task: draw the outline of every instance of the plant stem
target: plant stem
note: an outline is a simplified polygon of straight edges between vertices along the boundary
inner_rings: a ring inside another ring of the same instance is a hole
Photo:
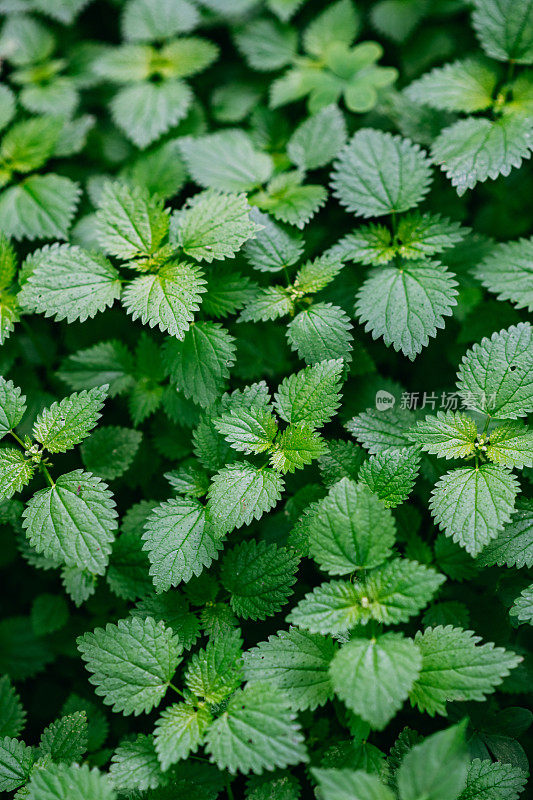
[[[24,443],[16,433],[12,430],[11,429],[10,433],[17,442],[26,450],[26,446]]]
[[[169,687],[173,689],[178,695],[185,699],[185,696],[181,690],[180,690],[171,683],[169,683]]]
[[[51,487],[55,487],[55,483],[52,478],[46,466],[45,465],[41,463],[39,467],[41,471],[45,476]]]

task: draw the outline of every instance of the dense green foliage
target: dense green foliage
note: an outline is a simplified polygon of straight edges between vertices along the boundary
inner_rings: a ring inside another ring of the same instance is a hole
[[[0,376],[0,582],[0,790],[19,800],[483,800],[517,800],[528,780],[533,599],[533,431],[527,426],[533,412],[533,248],[531,221],[533,122],[533,2],[526,0],[0,0]]]

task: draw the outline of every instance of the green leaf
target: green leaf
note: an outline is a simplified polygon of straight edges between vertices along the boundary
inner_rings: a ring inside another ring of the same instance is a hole
[[[5,436],[19,424],[26,410],[26,397],[21,393],[21,389],[15,386],[11,380],[0,377],[0,439]]]
[[[389,448],[401,448],[410,446],[409,431],[415,420],[414,415],[406,409],[391,407],[385,410],[371,409],[361,413],[346,423],[347,430],[372,454],[380,453]]]
[[[521,469],[525,466],[533,467],[533,432],[520,420],[505,422],[492,430],[485,444],[487,457],[493,462],[511,468],[515,467]]]
[[[533,585],[528,586],[530,587],[525,588],[515,600],[513,605],[509,613],[511,617],[516,617],[521,622],[526,622],[533,626]]]
[[[331,359],[319,362],[285,378],[279,386],[274,399],[274,404],[277,412],[281,418],[290,424],[306,423],[310,428],[320,428],[332,419],[340,405],[340,388],[343,371],[343,361],[339,359]]]
[[[33,438],[42,444],[45,449],[52,453],[63,453],[83,441],[100,418],[108,387],[105,385],[73,394],[59,402],[54,403],[37,417],[32,430]]]
[[[113,755],[109,769],[109,776],[115,788],[122,793],[134,790],[144,791],[148,789],[157,788],[161,780],[161,770],[155,750],[153,737],[140,734],[134,740],[121,743]]]
[[[429,800],[456,800],[464,788],[468,769],[468,753],[465,741],[465,732],[466,722],[436,733],[417,744],[406,754],[399,767],[397,775],[397,784],[401,800],[418,800],[423,797]]]
[[[35,769],[28,785],[27,800],[73,800],[76,796],[88,800],[116,800],[116,794],[108,777],[96,768],[90,769],[87,763],[81,766],[74,764],[69,766],[62,764],[49,764],[43,769]]]
[[[530,157],[533,146],[533,136],[530,122],[526,116],[518,114],[508,114],[494,121],[479,117],[470,117],[461,120],[444,129],[434,142],[432,148],[432,160],[440,166],[450,180],[460,196],[480,182],[484,182],[489,178],[493,180],[500,175],[508,176],[513,168],[520,167],[523,160]]]
[[[242,639],[239,629],[231,629],[215,637],[211,637],[205,648],[196,653],[192,656],[185,673],[184,680],[187,687],[197,698],[210,704],[219,704],[233,693],[240,685],[242,681]]]
[[[245,257],[254,268],[264,272],[277,272],[296,263],[302,255],[303,249],[303,243],[301,238],[297,233],[288,232],[281,226],[275,222],[267,215],[253,208],[250,214],[250,218],[256,225],[256,231],[255,238],[247,241],[243,249]]]
[[[510,300],[518,309],[525,308],[533,312],[533,269],[531,265],[533,260],[533,238],[531,239],[522,239],[509,243],[500,243],[496,245],[482,262],[474,268],[474,275],[490,291],[496,294],[499,300]]]
[[[301,311],[289,324],[287,330],[287,338],[292,349],[298,352],[299,357],[311,365],[325,360],[342,358],[347,362],[351,361],[352,339],[351,331],[352,325],[348,316],[340,307],[327,303],[315,303],[307,310]]]
[[[49,755],[53,761],[70,764],[74,761],[80,761],[87,749],[88,741],[88,730],[87,717],[85,711],[78,711],[69,715],[61,717],[44,730],[41,736],[39,747],[41,753]]]
[[[132,355],[122,343],[116,340],[110,340],[78,351],[64,360],[58,372],[58,376],[67,383],[70,388],[75,390],[88,389],[105,384],[109,385],[108,393],[110,397],[120,394],[130,388],[133,382],[134,363]]]
[[[25,310],[42,313],[47,317],[52,317],[57,321],[66,319],[68,323],[78,320],[84,322],[112,305],[121,293],[121,284],[119,274],[105,257],[97,253],[91,253],[79,247],[70,245],[54,245],[44,248],[38,253],[36,267],[23,286],[17,300]]]
[[[471,409],[497,417],[514,419],[525,416],[533,410],[533,360],[532,331],[530,323],[519,323],[505,330],[492,334],[491,338],[485,338],[469,350],[464,357],[458,371],[458,391],[466,406]]]
[[[296,711],[311,710],[323,705],[332,698],[333,692],[328,670],[331,661],[336,651],[336,645],[331,638],[291,628],[287,631],[281,631],[244,653],[244,678],[250,684],[265,682],[283,691]]]
[[[18,239],[66,239],[79,202],[80,190],[78,184],[64,176],[49,173],[45,175],[31,175],[16,185],[9,188],[0,194],[0,226],[5,235]]]
[[[418,649],[412,640],[395,633],[380,635],[377,639],[353,639],[342,647],[334,657],[330,667],[331,678],[335,692],[353,712],[368,722],[375,729],[382,730],[401,707],[419,674],[422,663],[422,658]]]
[[[327,252],[343,261],[347,260],[374,266],[386,265],[397,256],[402,258],[419,260],[434,255],[450,248],[462,241],[469,229],[460,227],[461,225],[437,214],[422,213],[415,211],[406,214],[399,220],[396,237],[392,235],[389,229],[383,225],[369,224],[359,227],[343,238]]]
[[[511,518],[518,489],[518,481],[506,468],[489,464],[483,464],[478,467],[468,467],[451,470],[441,477],[433,490],[429,505],[437,523],[443,532],[463,547],[473,556],[477,555],[498,533]]]
[[[438,329],[444,328],[444,317],[452,314],[452,307],[456,304],[457,284],[450,272],[438,262],[418,261],[411,260],[399,266],[390,266],[377,268],[365,282],[357,294],[355,309],[367,332],[371,332],[373,338],[383,337],[385,344],[401,351],[412,360],[429,344],[429,339],[436,336]]]
[[[338,259],[333,258],[329,255],[325,255],[306,263],[299,270],[294,281],[294,288],[298,293],[309,294],[313,294],[319,292],[332,282],[342,269],[344,264]]]
[[[23,514],[23,526],[30,544],[40,553],[69,565],[87,569],[96,574],[104,574],[108,562],[115,531],[117,527],[115,504],[106,484],[96,477],[81,470],[76,470],[59,477],[53,486],[39,491],[28,502]]]
[[[16,124],[5,134],[0,147],[0,157],[7,170],[14,172],[25,173],[34,171],[43,166],[53,153],[63,123],[59,117],[45,116],[40,117],[36,116]]]
[[[288,617],[289,621],[301,627],[316,633],[342,633],[359,624],[365,625],[372,619],[384,624],[396,624],[407,621],[410,617],[417,614],[430,600],[445,578],[432,569],[405,559],[396,559],[370,572],[367,577],[358,582],[331,581],[318,586],[301,601]]]
[[[6,500],[12,497],[16,493],[21,491],[30,481],[34,473],[35,466],[31,461],[26,459],[21,451],[15,448],[7,447],[2,447],[0,451],[0,500]]]
[[[235,340],[219,322],[196,322],[180,337],[182,341],[168,340],[162,353],[173,384],[187,397],[203,407],[208,407],[219,397],[224,388],[235,360],[236,349]]]
[[[143,324],[148,323],[151,328],[158,326],[160,330],[178,338],[183,338],[200,306],[201,295],[205,290],[205,281],[199,268],[184,262],[170,262],[159,269],[157,273],[146,274],[136,278],[127,286],[123,294],[122,303],[134,320],[140,319]]]
[[[365,486],[373,493],[377,495],[386,508],[393,508],[403,503],[410,494],[414,486],[420,466],[420,457],[415,448],[406,448],[402,450],[389,448],[378,454],[372,456],[362,464],[358,474],[359,483]]]
[[[344,478],[332,486],[326,498],[317,503],[315,513],[309,524],[309,539],[310,553],[324,571],[332,575],[347,575],[355,570],[368,569],[378,566],[390,556],[395,538],[395,524],[391,512],[385,508],[378,498],[365,487],[356,485],[353,481]]]
[[[209,274],[207,290],[203,298],[203,311],[214,318],[226,317],[235,313],[246,305],[255,295],[256,289],[254,282],[248,277],[243,275],[239,272],[232,270],[231,265],[221,265],[217,270]]]
[[[217,558],[223,536],[207,521],[205,508],[198,500],[191,498],[176,498],[163,503],[155,508],[147,519],[143,536],[144,544],[143,549],[147,551],[151,563],[150,574],[158,592],[165,591],[183,581],[188,582],[193,575],[197,576]]]
[[[235,39],[236,46],[247,62],[254,70],[263,71],[276,70],[288,65],[296,55],[298,38],[297,31],[272,19],[254,19],[236,32]]]
[[[222,562],[221,573],[221,581],[224,587],[230,594],[231,607],[238,616],[246,619],[261,620],[280,611],[293,591],[292,587],[296,580],[296,574],[300,559],[294,551],[261,541],[249,540],[242,543],[226,553]]]
[[[288,426],[280,435],[273,446],[270,458],[271,465],[277,470],[283,473],[291,473],[308,465],[327,452],[327,445],[320,435],[304,422]]]
[[[55,47],[55,41],[51,31],[47,27],[31,17],[22,14],[20,15],[9,15],[3,28],[0,43],[0,52],[2,56],[17,66],[22,66],[48,59]]]
[[[8,676],[5,675],[0,678],[0,737],[18,737],[23,729],[26,718],[26,713],[22,705],[19,695],[12,685]]]
[[[194,613],[190,610],[188,602],[184,596],[175,591],[155,595],[151,593],[152,585],[146,591],[138,593],[143,597],[131,611],[131,615],[143,619],[149,616],[154,618],[156,622],[162,621],[176,633],[184,649],[190,649],[199,636],[199,622]],[[148,572],[147,567],[144,574]]]
[[[247,304],[240,317],[240,321],[264,321],[273,320],[286,315],[294,313],[294,299],[290,290],[281,286],[269,286],[257,293]]]
[[[283,478],[271,468],[258,468],[246,462],[236,462],[220,469],[213,479],[208,493],[207,518],[220,536],[244,525],[249,525],[253,519],[260,519],[263,514],[273,508],[280,499],[284,486]]]
[[[432,716],[436,713],[446,715],[446,702],[459,701],[481,701],[492,692],[522,659],[511,652],[490,643],[479,645],[481,638],[474,633],[450,626],[443,627],[439,626],[435,628],[427,628],[423,633],[418,631],[415,637],[415,642],[422,653],[423,661],[421,673],[410,694],[411,703],[417,706],[420,711],[425,711]]]
[[[359,17],[353,5],[351,0],[339,0],[338,2],[328,5],[324,11],[314,18],[304,31],[303,44],[307,53],[320,57],[325,56],[329,47],[339,42],[349,46],[357,34],[359,27]]]
[[[261,775],[252,775],[247,778],[246,785],[246,800],[269,800],[274,797],[277,800],[299,800],[301,789],[300,782],[297,777],[287,770],[275,770],[277,771],[264,773]]]
[[[120,89],[111,102],[111,112],[114,122],[137,147],[144,149],[157,140],[186,116],[192,101],[192,91],[182,80],[169,78],[163,80],[158,84],[147,81],[140,81]]]
[[[232,775],[238,771],[260,773],[264,770],[270,770],[304,762],[308,760],[299,726],[284,695],[267,684],[256,684],[239,690],[231,697],[226,709],[211,726],[208,731],[206,749],[214,763],[222,770],[228,770]]]
[[[346,124],[342,113],[336,105],[330,105],[310,116],[302,123],[298,127],[292,135],[287,145],[287,153],[292,162],[303,171],[317,169],[324,166],[333,160],[346,141],[347,137]]]
[[[326,800],[393,800],[394,796],[389,788],[382,783],[378,777],[361,770],[354,771],[347,769],[320,769],[314,768],[312,772],[318,783],[322,797]]]
[[[51,651],[44,639],[36,637],[29,617],[18,616],[20,617],[4,617],[0,622],[0,672],[9,674],[14,681],[30,678],[43,671],[46,666],[53,658]]]
[[[483,49],[491,57],[503,62],[512,61],[519,64],[533,64],[533,9],[527,0],[474,0],[473,24]]]
[[[458,800],[518,800],[519,795],[523,790],[527,780],[527,775],[519,768],[509,763],[493,762],[489,760],[483,760],[476,758],[471,763],[468,769],[465,787]]]
[[[69,612],[67,604],[63,597],[59,595],[45,593],[36,596],[32,606],[31,615],[32,625],[35,631],[36,635],[41,636],[53,632],[62,628],[68,622]]]
[[[244,194],[222,194],[211,190],[194,195],[176,218],[177,226],[177,239],[184,252],[198,261],[204,260],[210,263],[215,259],[233,258],[245,242],[254,236],[257,227],[249,217],[250,208]]]
[[[169,219],[161,201],[150,197],[143,189],[118,182],[107,182],[103,187],[96,216],[97,233],[101,247],[111,255],[127,260],[150,256],[161,244],[169,226]]]
[[[373,129],[367,128],[358,131],[342,151],[334,165],[332,176],[332,186],[335,195],[347,210],[363,217],[379,216],[407,210],[419,204],[428,191],[431,181],[431,170],[429,161],[419,146],[406,139]]]
[[[103,699],[104,704],[113,706],[113,710],[125,715],[147,713],[160,703],[181,660],[182,647],[177,636],[162,622],[157,623],[149,617],[143,620],[132,618],[121,620],[116,625],[109,623],[105,629],[98,628],[78,638],[78,648],[91,675],[89,680],[95,687],[95,693]]]
[[[409,439],[427,452],[447,459],[456,458],[464,458],[475,452],[475,445],[478,434],[477,427],[474,420],[461,412],[448,411],[444,412],[438,411],[436,415],[427,415],[424,421],[418,421],[414,427],[408,432]]]
[[[209,479],[207,474],[196,462],[192,461],[189,463],[184,463],[177,469],[164,474],[171,486],[176,493],[199,498],[206,494],[209,484]]]
[[[121,21],[121,27],[124,38],[131,41],[154,41],[163,40],[171,37],[178,33],[186,33],[195,28],[199,20],[199,15],[195,6],[187,0],[138,0],[133,0],[125,6]]]
[[[237,129],[229,129],[195,139],[188,137],[181,141],[181,152],[191,175],[199,185],[225,192],[246,192],[258,187],[270,178],[273,168],[273,162],[269,155],[262,153],[255,149],[251,140],[246,133]]]
[[[303,185],[303,174],[298,170],[277,174],[269,183],[265,191],[255,195],[250,199],[261,209],[272,213],[275,218],[282,222],[290,224],[302,229],[325,203],[327,199],[327,191],[322,185]]]
[[[128,470],[139,448],[142,438],[141,432],[132,429],[115,426],[106,426],[98,429],[85,441],[81,448],[83,462],[87,470],[97,474],[107,480],[111,480],[119,477]]]
[[[409,86],[406,90],[406,94],[409,99],[442,110],[470,113],[487,109],[493,104],[493,94],[498,81],[498,73],[489,63],[473,58],[469,58],[439,67],[424,75]]]
[[[166,771],[171,765],[195,752],[202,743],[206,732],[212,721],[211,712],[203,706],[197,708],[189,703],[183,702],[175,704],[165,709],[157,722],[154,735],[156,752],[162,770]]]
[[[519,498],[511,521],[505,525],[503,530],[488,544],[478,556],[477,561],[481,566],[505,566],[523,568],[524,566],[533,567],[533,506],[530,500]]]
[[[34,750],[30,747],[28,747],[21,741],[7,736],[0,741],[0,791],[4,792],[16,790],[26,782],[31,772],[34,760]]]
[[[270,409],[253,406],[248,409],[239,407],[226,413],[214,420],[215,427],[231,445],[234,449],[249,454],[258,454],[270,449],[278,432],[277,422]]]

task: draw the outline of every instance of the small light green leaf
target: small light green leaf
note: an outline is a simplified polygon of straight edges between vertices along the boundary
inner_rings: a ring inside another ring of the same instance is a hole
[[[21,420],[26,410],[26,397],[21,393],[21,389],[15,386],[11,380],[0,377],[0,438],[2,438],[17,426]]]
[[[232,446],[236,450],[249,454],[258,454],[270,449],[278,431],[278,425],[270,409],[253,406],[249,409],[243,408],[233,409],[213,421],[216,428]]]
[[[283,478],[271,468],[258,468],[246,462],[238,462],[222,468],[214,477],[208,493],[207,518],[220,536],[244,525],[249,525],[253,519],[260,519],[263,514],[275,506],[281,496],[284,486]]]
[[[73,394],[59,402],[54,403],[40,414],[34,424],[32,432],[34,438],[39,442],[51,453],[65,452],[81,442],[96,424],[101,415],[101,410],[107,395],[107,385]]]
[[[156,723],[154,737],[157,756],[163,771],[168,770],[170,766],[194,753],[203,742],[204,736],[212,721],[211,712],[204,705],[198,708],[188,703],[184,702],[175,704],[166,709]]]
[[[33,475],[36,466],[29,460],[25,459],[24,455],[19,449],[8,447],[2,447],[0,451],[0,501],[9,499],[16,493],[21,491],[30,481]]]
[[[510,420],[493,429],[485,443],[487,457],[493,462],[511,468],[533,467],[533,432],[521,420]]]

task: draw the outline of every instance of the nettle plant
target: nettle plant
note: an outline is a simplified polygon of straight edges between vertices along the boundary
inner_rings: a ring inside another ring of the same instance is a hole
[[[18,800],[386,800],[518,800],[529,777],[533,536],[533,333],[533,241],[531,237],[533,6],[529,0],[378,0],[101,0],[0,0],[0,54],[4,67],[0,106],[0,565],[4,615],[0,621],[0,791]]]

